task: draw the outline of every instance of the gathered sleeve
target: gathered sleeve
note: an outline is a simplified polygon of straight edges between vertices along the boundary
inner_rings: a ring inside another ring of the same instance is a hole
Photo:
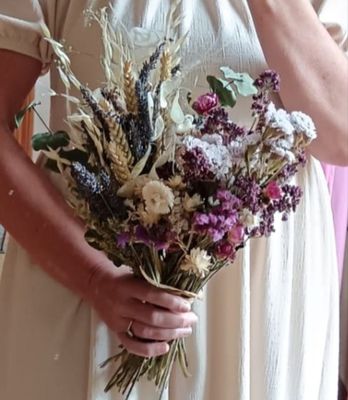
[[[42,62],[42,68],[43,72],[48,69],[52,56],[49,44],[43,37],[42,30],[42,25],[48,25],[51,21],[49,8],[54,6],[55,1],[49,0],[24,0],[20,2],[13,0],[1,0],[0,5],[0,49],[4,49],[9,50],[29,56]],[[50,31],[53,28],[49,27]]]

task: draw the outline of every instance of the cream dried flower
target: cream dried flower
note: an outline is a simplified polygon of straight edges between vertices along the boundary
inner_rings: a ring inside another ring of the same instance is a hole
[[[190,213],[194,212],[202,203],[202,199],[199,194],[195,194],[191,197],[186,193],[184,198],[183,201],[183,206],[184,210]]]
[[[140,206],[139,204],[138,211],[139,219],[143,225],[147,227],[151,227],[159,222],[160,216],[159,214],[155,214],[147,211],[142,204]]]
[[[241,221],[246,227],[250,229],[254,228],[258,226],[260,221],[259,220],[259,216],[253,214],[246,208],[242,210]]]
[[[182,270],[196,275],[197,277],[204,278],[209,271],[209,267],[211,266],[211,256],[208,255],[207,251],[199,248],[193,248],[190,252],[190,254],[186,256],[183,262],[180,267]]]
[[[125,183],[118,191],[118,195],[121,197],[128,198],[132,198],[134,195],[138,197],[141,197],[143,188],[147,183],[151,181],[151,179],[146,175],[141,175]]]
[[[181,190],[185,188],[186,186],[181,175],[175,175],[168,180],[168,183],[167,183],[170,188],[174,190]]]
[[[145,207],[147,212],[151,214],[158,214],[162,215],[169,214],[174,204],[174,195],[172,190],[166,185],[159,181],[150,181],[143,187],[142,192],[142,196],[145,202]]]

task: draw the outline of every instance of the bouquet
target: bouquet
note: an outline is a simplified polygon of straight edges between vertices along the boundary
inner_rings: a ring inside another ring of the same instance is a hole
[[[279,91],[279,76],[273,71],[265,71],[255,81],[249,74],[236,72],[228,67],[221,67],[221,76],[207,76],[207,93],[191,101],[190,91],[184,87],[180,51],[186,37],[174,34],[179,21],[175,15],[177,1],[168,14],[166,35],[159,39],[157,44],[146,45],[146,31],[139,30],[133,36],[121,28],[113,30],[106,9],[96,12],[86,11],[87,17],[100,25],[104,47],[102,62],[105,73],[105,83],[94,91],[81,83],[72,71],[68,52],[45,32],[57,56],[56,66],[67,89],[73,86],[79,90],[80,98],[67,96],[75,104],[76,112],[68,116],[69,131],[50,132],[33,136],[34,150],[41,150],[47,157],[46,166],[63,176],[68,188],[67,201],[84,222],[86,229],[85,238],[90,245],[105,253],[115,266],[129,265],[136,276],[155,286],[190,299],[199,298],[204,287],[217,272],[231,265],[248,240],[272,234],[276,214],[280,214],[285,222],[299,203],[302,195],[301,189],[291,184],[291,179],[306,162],[305,148],[316,136],[312,119],[300,112],[288,113],[271,103],[271,94]],[[106,392],[114,386],[128,397],[137,381],[144,376],[155,383],[161,396],[167,384],[174,363],[179,362],[184,374],[189,377],[189,362],[186,356],[184,338],[171,341],[169,353],[159,357],[145,358],[131,354],[124,349],[103,364],[115,363],[115,372],[106,387]],[[239,96],[249,97],[251,101],[251,115],[254,122],[251,127],[241,126],[231,119],[228,112],[236,103]],[[140,47],[143,56],[136,56]],[[139,45],[139,31],[143,35]]]

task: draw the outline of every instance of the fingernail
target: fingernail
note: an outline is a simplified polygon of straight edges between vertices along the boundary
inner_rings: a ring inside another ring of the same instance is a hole
[[[191,336],[193,331],[191,327],[187,328],[184,328],[182,331],[182,336],[186,337]]]
[[[191,304],[189,302],[185,301],[183,303],[182,301],[181,307],[181,311],[185,312],[189,312],[191,309]]]

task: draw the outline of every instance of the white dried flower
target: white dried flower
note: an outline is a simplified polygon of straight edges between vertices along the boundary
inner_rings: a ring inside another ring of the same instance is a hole
[[[181,134],[186,133],[192,130],[194,126],[194,117],[191,115],[186,115],[183,122],[178,124],[176,129],[177,133]]]
[[[290,163],[295,162],[296,158],[296,157],[293,151],[294,140],[294,136],[286,136],[285,138],[275,139],[277,140],[269,139],[265,140],[265,144],[271,147],[270,148],[271,153],[278,155],[279,157],[284,158]]]
[[[286,135],[294,135],[295,130],[290,120],[290,116],[285,110],[281,109],[276,109],[275,105],[271,102],[268,107],[267,111],[265,114],[265,120],[267,125],[276,130],[282,132]]]
[[[231,156],[234,162],[240,162],[245,160],[245,154],[247,150],[248,146],[256,145],[256,144],[260,142],[262,137],[260,133],[252,133],[252,134],[238,138],[237,138],[229,143],[228,148]]]
[[[246,209],[243,209],[241,215],[241,220],[243,224],[244,225],[248,228],[251,229],[258,226],[259,224],[259,216],[257,215],[252,214],[250,210]]]
[[[296,157],[294,153],[281,147],[274,147],[270,149],[272,153],[275,154],[281,158],[286,159],[288,163],[293,163],[296,161]]]
[[[304,113],[295,111],[296,112],[292,112],[290,116],[291,122],[297,134],[303,134],[310,141],[314,140],[317,137],[316,128],[312,118],[305,114]]]
[[[172,190],[166,185],[159,181],[150,181],[143,187],[142,192],[142,196],[145,202],[146,211],[151,214],[158,214],[162,215],[170,213],[171,209],[174,204],[174,195]]]
[[[209,271],[209,267],[211,266],[211,256],[208,255],[207,251],[199,248],[193,248],[190,252],[190,254],[186,256],[183,262],[180,267],[182,270],[196,275],[197,277],[204,278]]]
[[[183,140],[184,145],[189,151],[195,148],[199,148],[203,153],[209,163],[211,167],[211,172],[219,179],[224,179],[230,171],[232,167],[232,161],[230,153],[228,148],[223,145],[211,144],[205,141],[195,137],[191,136],[186,136]]]
[[[238,140],[234,140],[236,141],[231,141],[231,142],[228,147],[232,158],[234,162],[244,160],[246,149],[247,148],[246,143],[244,143]]]
[[[194,212],[202,203],[202,199],[199,194],[195,194],[191,197],[186,193],[184,198],[183,200],[183,204],[184,210],[190,213]]]
[[[208,142],[206,143],[218,145],[220,146],[223,145],[223,139],[221,135],[217,134],[204,134],[201,139],[203,141]]]

